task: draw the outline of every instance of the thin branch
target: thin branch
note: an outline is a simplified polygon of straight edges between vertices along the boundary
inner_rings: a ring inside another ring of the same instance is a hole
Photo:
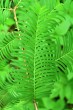
[[[15,22],[16,22],[16,26],[18,31],[19,31],[18,20],[17,21],[16,10],[17,9],[19,4],[20,4],[21,0],[20,0],[16,6],[15,6],[13,10]]]
[[[34,99],[34,106],[35,110],[38,110],[38,107],[36,101]]]
[[[17,7],[15,6],[13,10],[15,22],[16,22],[16,26],[18,31],[19,31],[18,20],[17,21],[16,11]]]
[[[20,0],[16,6],[17,8],[19,4],[20,4],[21,0]]]

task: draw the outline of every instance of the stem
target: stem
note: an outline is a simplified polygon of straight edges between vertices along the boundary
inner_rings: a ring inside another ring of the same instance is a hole
[[[34,99],[34,106],[35,110],[38,110],[38,107],[36,101]]]
[[[16,6],[17,8],[18,6],[22,0],[20,0]]]
[[[16,22],[16,26],[18,31],[19,31],[18,21],[17,20],[16,11],[17,7],[15,6],[13,10],[15,22]]]

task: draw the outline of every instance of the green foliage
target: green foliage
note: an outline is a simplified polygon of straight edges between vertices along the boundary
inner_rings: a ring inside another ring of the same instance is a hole
[[[72,110],[73,106],[73,1],[71,0],[18,0],[1,0],[0,3],[0,110],[16,110],[14,109],[23,110]]]

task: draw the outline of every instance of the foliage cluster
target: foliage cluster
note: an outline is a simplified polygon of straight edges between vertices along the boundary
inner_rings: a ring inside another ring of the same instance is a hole
[[[0,110],[16,110],[14,109],[23,110],[73,110],[73,56],[73,0],[0,0]]]

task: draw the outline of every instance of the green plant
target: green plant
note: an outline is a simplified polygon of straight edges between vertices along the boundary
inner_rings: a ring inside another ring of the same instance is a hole
[[[29,1],[23,0],[14,0],[16,1],[10,0],[2,0],[0,4],[1,9],[0,11],[1,15],[0,22],[1,20],[0,31],[0,38],[1,36],[0,43],[0,104],[1,110],[12,110],[16,109],[23,110],[59,110],[70,109],[67,104],[72,104],[73,102],[72,90],[73,88],[72,86],[73,82],[73,64],[72,66],[73,60],[73,43],[72,45],[73,39],[73,10],[72,5],[73,7],[73,1],[71,0],[64,0],[62,4],[60,0],[27,0]],[[59,98],[56,102],[54,101],[56,97],[60,97]]]

